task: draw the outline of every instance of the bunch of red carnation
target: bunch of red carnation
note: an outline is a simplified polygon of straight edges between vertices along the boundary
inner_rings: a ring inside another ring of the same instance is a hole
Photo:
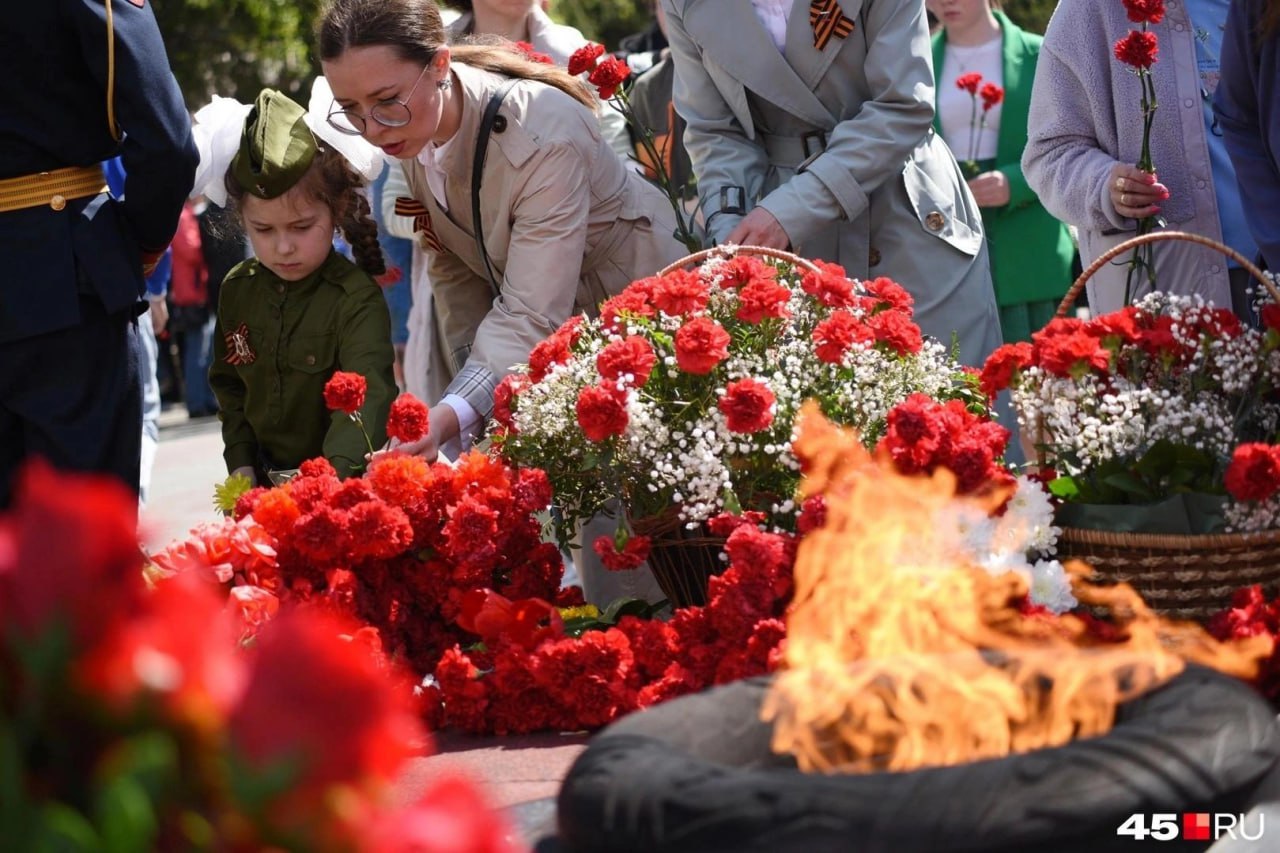
[[[960,400],[940,402],[922,394],[913,394],[889,412],[886,431],[877,446],[876,451],[889,455],[899,472],[906,474],[931,473],[940,467],[951,470],[957,477],[957,494],[968,494],[1000,485],[1012,485],[1015,479],[1001,461],[1009,436],[1008,430],[985,417],[974,416]]]

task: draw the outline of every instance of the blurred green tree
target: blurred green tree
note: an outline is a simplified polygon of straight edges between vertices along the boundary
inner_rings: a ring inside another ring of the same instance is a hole
[[[173,70],[190,108],[198,109],[215,94],[251,101],[262,87],[273,87],[305,102],[309,92],[309,82],[319,69],[312,57],[312,28],[323,0],[152,0]]]
[[[590,40],[604,44],[607,50],[616,50],[622,37],[644,29],[652,19],[653,12],[651,0],[551,0],[550,15],[558,21],[577,28]]]
[[[1023,29],[1036,34],[1044,34],[1047,24],[1059,0],[1003,0],[1002,7],[1011,20]]]

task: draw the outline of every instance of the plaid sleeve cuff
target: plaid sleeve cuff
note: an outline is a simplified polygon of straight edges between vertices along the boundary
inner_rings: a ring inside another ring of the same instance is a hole
[[[482,420],[487,421],[492,415],[494,407],[494,396],[498,380],[498,376],[486,368],[473,364],[467,364],[456,375],[445,390],[445,396],[452,394],[464,399]]]

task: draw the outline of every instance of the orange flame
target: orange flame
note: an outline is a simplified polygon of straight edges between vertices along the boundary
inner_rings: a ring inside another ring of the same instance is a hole
[[[960,561],[947,545],[948,539],[927,527],[952,500],[975,500],[987,512],[1008,497],[1004,492],[977,499],[955,497],[955,478],[945,470],[928,477],[905,477],[871,459],[853,432],[831,425],[811,403],[802,414],[795,449],[805,468],[805,494],[824,493],[828,520],[802,542],[795,567],[795,600],[789,615],[785,662],[764,704],[762,718],[774,721],[773,750],[793,753],[802,769],[810,771],[898,771],[999,757],[1105,733],[1113,724],[1116,707],[1178,675],[1187,659],[1247,678],[1272,648],[1265,636],[1229,646],[1217,643],[1195,624],[1162,621],[1128,585],[1100,587],[1087,583],[1088,566],[1069,565],[1076,597],[1095,612],[1106,611],[1117,639],[1105,642],[1079,616],[1028,617],[1018,610],[1028,588],[1017,574],[994,575]]]

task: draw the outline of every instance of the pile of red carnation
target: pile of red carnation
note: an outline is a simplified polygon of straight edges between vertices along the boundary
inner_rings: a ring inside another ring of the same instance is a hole
[[[750,517],[724,515],[710,523],[715,532],[727,536],[725,548],[731,568],[710,580],[707,606],[678,609],[669,622],[625,616],[615,626],[567,637],[558,611],[543,602],[512,602],[494,594],[472,596],[460,621],[481,637],[481,644],[450,649],[435,668],[435,682],[425,697],[435,705],[434,724],[472,732],[505,734],[545,730],[580,730],[600,727],[629,712],[712,686],[774,670],[786,629],[782,617],[792,593],[792,571],[797,540],[793,535],[762,532]],[[820,502],[812,511],[820,515]]]
[[[388,655],[420,674],[431,672],[444,650],[473,638],[455,624],[465,594],[487,588],[514,599],[539,597],[568,606],[582,602],[578,590],[559,591],[564,564],[556,546],[541,541],[541,526],[535,514],[550,505],[551,491],[544,473],[533,469],[517,471],[476,451],[463,456],[456,465],[430,464],[415,456],[391,454],[373,461],[364,477],[339,480],[332,466],[321,458],[303,463],[298,476],[282,487],[251,490],[236,503],[235,520],[226,522],[223,529],[255,525],[271,537],[275,561],[255,559],[250,572],[232,568],[237,586],[256,587],[288,604],[302,602],[353,617],[376,630]],[[199,540],[174,544],[153,558],[156,564],[171,571],[189,565],[204,553],[220,553]],[[261,607],[245,619],[260,620]]]

